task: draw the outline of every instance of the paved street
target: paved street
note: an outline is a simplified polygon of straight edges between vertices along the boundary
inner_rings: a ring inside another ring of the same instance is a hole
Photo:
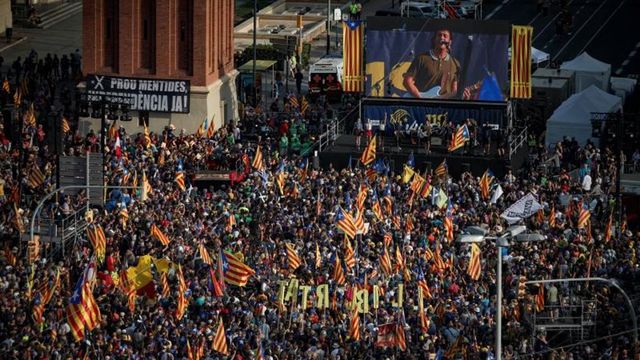
[[[5,66],[9,66],[19,55],[23,58],[28,55],[31,49],[35,49],[42,57],[48,53],[55,54],[68,54],[73,52],[77,49],[82,50],[82,14],[80,13],[63,21],[46,30],[40,29],[16,29],[19,35],[27,36],[26,40],[0,52],[0,56],[3,56],[5,60]],[[0,43],[0,48],[4,47],[5,43]]]

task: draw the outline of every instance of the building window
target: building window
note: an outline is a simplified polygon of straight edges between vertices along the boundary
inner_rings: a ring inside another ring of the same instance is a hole
[[[103,30],[104,34],[103,53],[103,66],[109,68],[113,71],[117,71],[118,61],[118,26],[119,28],[118,17],[119,11],[118,0],[103,0],[102,4],[103,6]]]
[[[177,54],[176,52],[178,69],[185,71],[188,75],[192,75],[193,53],[193,0],[178,0],[177,17],[176,23],[178,28],[176,29],[178,34],[177,49]]]
[[[139,67],[153,72],[155,69],[156,45],[156,0],[140,0],[140,52]]]

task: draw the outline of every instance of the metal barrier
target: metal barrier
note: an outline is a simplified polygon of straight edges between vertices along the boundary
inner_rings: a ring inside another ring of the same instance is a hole
[[[526,143],[527,139],[527,127],[524,127],[521,132],[517,134],[509,144],[509,159],[511,160],[514,154]]]
[[[340,119],[333,119],[327,126],[327,130],[318,136],[318,140],[313,144],[312,149],[316,149],[320,152],[332,145],[339,136],[345,133],[345,128],[350,121],[353,117],[358,115],[359,111],[359,107],[354,107],[344,116]]]

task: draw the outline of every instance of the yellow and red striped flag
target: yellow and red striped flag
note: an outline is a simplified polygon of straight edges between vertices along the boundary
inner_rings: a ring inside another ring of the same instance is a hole
[[[40,303],[34,306],[34,312],[33,317],[35,322],[39,324],[43,322],[43,318],[42,318],[44,311],[45,306],[49,303],[60,284],[60,270],[58,269],[52,285],[49,287],[45,287],[41,295]]]
[[[356,306],[355,305],[352,311],[349,329],[348,336],[354,341],[359,341],[360,339],[360,324],[359,320],[358,307]]]
[[[154,224],[152,224],[151,227],[150,232],[151,236],[155,238],[160,241],[163,245],[163,246],[167,246],[170,242],[170,239]]]
[[[384,216],[379,201],[376,199],[373,203],[372,207],[372,211],[378,220],[379,221],[384,221]]]
[[[586,202],[582,202],[582,206],[581,206],[579,215],[578,219],[578,223],[577,227],[580,228],[585,228],[589,222],[590,218],[590,213],[588,205]]]
[[[61,120],[61,129],[64,134],[68,133],[71,129],[68,121],[64,115]]]
[[[203,262],[208,265],[213,265],[213,261],[208,252],[204,244],[199,244],[198,248],[200,256]]]
[[[252,163],[252,167],[257,170],[263,170],[264,168],[263,160],[262,151],[260,146],[257,146],[255,154]]]
[[[315,265],[316,269],[319,269],[321,267],[322,261],[322,257],[318,243],[316,241],[315,258]]]
[[[167,272],[163,272],[161,276],[162,290],[162,297],[164,298],[168,298],[170,294],[170,287],[169,285]]]
[[[304,115],[309,108],[309,103],[306,97],[303,95],[302,97],[300,109],[301,114],[303,114]]]
[[[343,22],[343,62],[344,66],[343,87],[343,92],[364,92],[364,87],[363,65],[364,61],[364,43],[363,41],[364,27],[362,20],[350,20]]]
[[[12,266],[15,266],[17,259],[11,248],[7,244],[5,247],[4,251],[4,255],[7,263]]]
[[[33,189],[40,187],[44,183],[45,177],[41,170],[38,166],[34,165],[31,169],[28,176],[28,185]]]
[[[398,323],[395,328],[395,338],[396,346],[402,351],[406,351],[406,340],[404,328],[402,324]]]
[[[360,187],[356,200],[356,205],[358,210],[361,211],[363,210],[367,195],[368,187],[366,184],[362,184]]]
[[[235,216],[231,213],[230,213],[228,218],[226,228],[225,226],[225,231],[230,232],[234,229],[233,228],[236,224]]]
[[[339,257],[336,252],[335,257],[333,276],[333,279],[336,283],[338,285],[344,285],[346,281],[343,268]]]
[[[551,211],[550,212],[548,220],[549,226],[551,228],[555,228],[556,226],[556,218],[555,207],[552,207]]]
[[[100,324],[101,318],[100,310],[92,293],[92,284],[95,277],[95,263],[90,263],[77,283],[73,293],[69,300],[69,304],[66,309],[67,317],[67,321],[70,326],[73,335],[76,341],[82,340],[87,332],[91,331]]]
[[[376,136],[373,136],[373,137],[362,153],[360,160],[365,166],[368,165],[373,162],[376,158]]]
[[[7,78],[6,77],[3,81],[2,88],[5,93],[10,94],[10,86],[9,82]]]
[[[228,349],[225,331],[224,325],[222,320],[220,320],[212,345],[213,350],[220,353],[224,355],[228,355]]]
[[[468,128],[466,124],[457,128],[456,132],[452,134],[452,138],[448,148],[448,152],[452,152],[462,147],[466,142],[470,140],[470,134]]]
[[[186,349],[187,355],[187,359],[190,360],[194,360],[192,348],[190,344],[190,342],[188,338],[187,339]]]
[[[611,238],[612,232],[613,216],[613,212],[611,212],[607,223],[605,231],[604,238],[605,243],[609,242]]]
[[[148,199],[148,195],[153,192],[153,188],[151,187],[150,183],[147,178],[146,173],[143,169],[142,182],[142,187],[143,185],[142,194],[142,200],[144,201]]]
[[[531,98],[532,91],[531,78],[532,77],[531,58],[532,39],[533,27],[529,26],[520,26],[514,25],[512,28],[512,41],[510,89],[510,97],[515,98],[526,99]]]
[[[178,265],[178,273],[177,271],[179,287],[178,288],[178,296],[176,312],[176,319],[181,320],[185,312],[188,305],[188,300],[184,294],[186,292],[187,288],[182,271],[181,267],[182,266]]]
[[[436,176],[440,177],[444,177],[446,176],[448,172],[448,168],[446,163],[446,159],[444,159],[440,165],[435,169],[435,172]]]
[[[296,269],[300,266],[302,262],[293,244],[289,243],[285,243],[289,267],[292,271]]]
[[[491,182],[492,182],[494,178],[493,174],[490,169],[487,169],[484,173],[479,182],[481,193],[482,198],[486,200],[487,199],[489,198],[490,188]]]
[[[181,191],[185,191],[186,190],[185,179],[185,175],[183,171],[177,171],[175,177],[175,181]]]
[[[100,263],[105,260],[106,252],[106,237],[104,231],[100,225],[89,225],[87,228],[87,234],[91,244],[92,244],[97,259]]]
[[[539,284],[539,287],[538,292],[535,297],[535,309],[537,312],[541,312],[544,310],[545,304],[545,297],[544,284]]]
[[[344,239],[345,253],[345,264],[349,270],[356,266],[355,254],[350,241],[349,239],[346,235]]]
[[[471,255],[468,266],[467,273],[473,280],[479,280],[481,273],[481,256],[480,258],[481,252],[479,246],[476,244],[471,244]]]
[[[214,120],[215,118],[215,114],[211,121],[208,125],[207,132],[207,138],[213,138],[213,137],[215,133],[215,124]]]
[[[345,233],[344,234],[351,238],[355,238],[357,232],[357,228],[354,220],[350,214],[340,207],[336,215],[336,226]]]
[[[382,270],[387,276],[390,276],[392,272],[392,268],[390,256],[389,255],[386,246],[382,255],[381,254],[379,259]]]
[[[144,129],[143,136],[143,143],[145,147],[145,148],[149,148],[151,145],[151,141],[150,132],[147,126],[143,124]]]
[[[250,278],[255,272],[252,268],[247,265],[237,257],[229,253],[222,253],[221,256],[224,281],[229,284],[242,287],[246,285]]]

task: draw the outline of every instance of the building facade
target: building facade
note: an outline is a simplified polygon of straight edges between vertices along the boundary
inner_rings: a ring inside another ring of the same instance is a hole
[[[233,32],[234,0],[84,0],[83,13],[83,73],[136,79],[177,80],[189,80],[189,113],[165,111],[132,111],[133,122],[121,124],[129,130],[138,132],[148,113],[148,126],[153,131],[158,131],[171,124],[179,130],[194,132],[206,118],[217,129],[225,123],[237,119],[237,101],[235,83]]]

